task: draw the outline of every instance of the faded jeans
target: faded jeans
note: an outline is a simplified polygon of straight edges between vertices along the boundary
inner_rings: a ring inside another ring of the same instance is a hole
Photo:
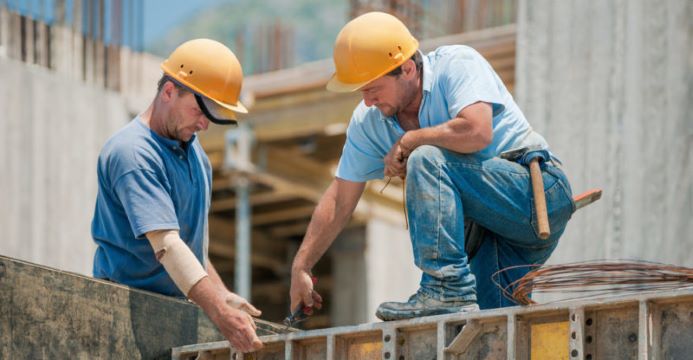
[[[498,270],[515,265],[542,264],[549,258],[575,208],[569,183],[563,172],[550,163],[542,164],[542,170],[551,234],[548,240],[539,239],[528,167],[498,158],[481,160],[471,155],[464,155],[426,144],[414,150],[408,159],[406,184],[407,206],[415,263],[423,271],[419,291],[442,301],[476,300],[482,309],[510,306],[515,303],[505,298],[490,278]],[[469,218],[488,230],[484,240],[470,266],[465,250],[464,218]],[[504,287],[526,274],[529,269],[518,269],[507,273],[498,280]]]

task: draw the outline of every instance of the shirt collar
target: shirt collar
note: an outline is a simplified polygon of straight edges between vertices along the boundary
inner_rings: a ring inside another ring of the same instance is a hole
[[[432,71],[430,62],[427,56],[423,54],[420,50],[416,50],[421,54],[422,60],[423,75],[422,82],[422,88],[423,92],[430,92],[432,85]]]

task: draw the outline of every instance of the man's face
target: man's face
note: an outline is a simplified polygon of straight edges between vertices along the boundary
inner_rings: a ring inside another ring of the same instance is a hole
[[[374,106],[378,108],[383,115],[389,117],[395,115],[402,107],[402,88],[399,83],[401,79],[398,77],[386,75],[369,83],[360,90],[365,104],[367,106]]]
[[[386,75],[371,82],[361,89],[362,97],[366,106],[374,106],[378,108],[384,116],[390,117],[398,113],[409,105],[416,97],[418,84],[416,66],[412,60],[409,60],[401,65],[402,72],[397,76]]]
[[[170,94],[170,111],[166,125],[167,132],[169,137],[185,142],[189,141],[196,132],[207,129],[209,125],[209,121],[199,107],[192,93],[184,91],[180,91],[173,86],[173,84],[167,83],[173,88]]]

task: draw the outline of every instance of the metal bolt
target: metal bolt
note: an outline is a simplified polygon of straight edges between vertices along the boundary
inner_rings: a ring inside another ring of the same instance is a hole
[[[385,352],[384,357],[385,359],[389,359],[391,355],[390,352]]]
[[[592,336],[587,336],[586,338],[586,342],[588,343],[592,343],[593,339]]]
[[[571,356],[573,357],[577,357],[578,355],[578,351],[576,350],[572,350],[571,352]]]
[[[628,340],[632,343],[633,343],[637,342],[638,338],[636,334],[635,333],[631,333],[628,337]]]
[[[593,322],[592,318],[588,318],[586,321],[586,325],[589,326],[591,326]]]
[[[576,334],[573,330],[573,332],[571,332],[571,337],[572,339],[576,339]]]
[[[385,335],[384,340],[385,342],[389,342],[391,340],[391,336],[389,335]]]

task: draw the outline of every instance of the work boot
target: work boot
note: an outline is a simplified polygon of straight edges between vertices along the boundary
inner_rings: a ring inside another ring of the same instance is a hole
[[[408,302],[386,302],[381,304],[376,311],[376,316],[384,321],[399,320],[426,316],[465,312],[478,311],[479,308],[475,301],[441,301],[433,298],[421,292],[417,292],[409,298]]]

